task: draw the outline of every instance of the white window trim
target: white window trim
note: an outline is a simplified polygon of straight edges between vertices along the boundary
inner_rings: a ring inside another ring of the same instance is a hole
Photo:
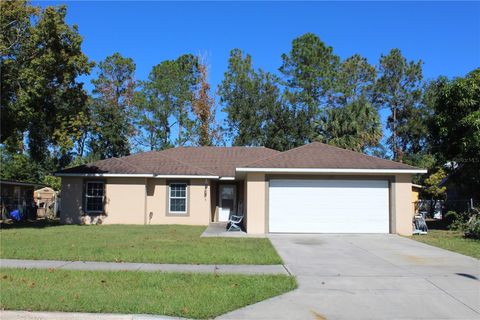
[[[88,185],[91,184],[97,183],[101,183],[103,187],[103,196],[101,196],[102,200],[102,207],[104,207],[105,201],[105,186],[104,181],[88,181],[86,182],[85,199],[85,212],[90,213],[103,213],[104,211],[104,209],[100,210],[87,210],[88,206],[88,198],[100,198],[100,196],[88,196]]]
[[[188,212],[188,184],[184,182],[170,182],[169,185],[168,196],[169,213],[176,214],[187,214]],[[184,185],[185,187],[185,197],[172,197],[171,192],[171,185],[173,184],[180,185]],[[183,211],[172,211],[171,208],[171,199],[185,199],[185,210]]]

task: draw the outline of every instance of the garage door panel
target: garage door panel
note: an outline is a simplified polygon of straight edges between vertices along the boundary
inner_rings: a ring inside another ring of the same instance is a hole
[[[388,182],[384,180],[298,180],[272,179],[270,183],[269,200],[269,232],[321,233],[389,233],[388,196]]]

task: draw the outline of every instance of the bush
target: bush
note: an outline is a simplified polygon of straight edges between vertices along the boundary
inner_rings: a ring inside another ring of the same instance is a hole
[[[469,238],[480,239],[480,217],[478,213],[478,211],[474,210],[476,211],[465,224],[464,230],[465,234],[465,236]]]
[[[455,211],[448,211],[445,215],[445,220],[446,224],[450,230],[463,230],[466,219],[465,220],[464,214],[460,214]]]

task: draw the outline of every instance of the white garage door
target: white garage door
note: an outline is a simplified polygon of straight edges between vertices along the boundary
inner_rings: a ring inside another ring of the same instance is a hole
[[[388,181],[382,180],[311,180],[271,179],[269,190],[269,232],[300,233],[389,233],[389,192]]]

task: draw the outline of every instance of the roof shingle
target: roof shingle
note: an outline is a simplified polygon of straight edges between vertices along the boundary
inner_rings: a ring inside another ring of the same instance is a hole
[[[259,160],[273,155],[279,153],[278,151],[262,147],[180,147],[159,151],[144,152],[119,158],[111,158],[59,171],[59,174],[89,173],[112,174],[144,174],[167,175],[196,175],[230,177],[234,177],[236,168],[246,165],[250,162]]]
[[[261,160],[255,161],[250,163],[244,167],[251,168],[309,168],[342,169],[419,169],[412,166],[389,160],[367,155],[318,142],[314,142],[309,144],[286,151]]]
[[[98,161],[84,165],[59,171],[60,174],[82,174],[87,173],[176,175],[188,175],[234,177],[236,168],[293,168],[352,169],[419,169],[402,163],[379,158],[317,142],[282,152],[262,147],[181,147],[158,151],[145,152],[119,158],[112,158]]]

